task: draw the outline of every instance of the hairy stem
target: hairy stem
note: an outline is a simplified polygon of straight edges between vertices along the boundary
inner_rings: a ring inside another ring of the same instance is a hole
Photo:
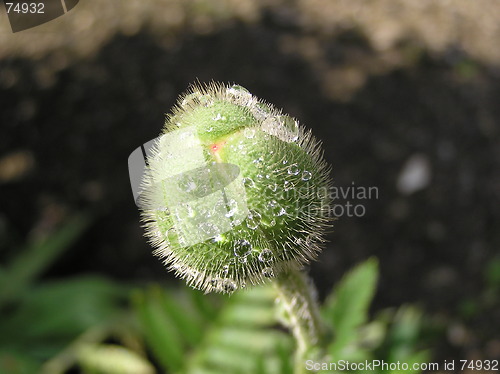
[[[286,321],[294,336],[296,343],[296,348],[294,368],[294,374],[301,374],[306,372],[305,365],[305,361],[312,358],[311,356],[319,353],[324,344],[327,334],[326,328],[321,319],[315,290],[311,280],[304,272],[296,269],[291,269],[279,275],[276,279],[275,284],[278,291],[280,304],[284,309],[286,316]]]

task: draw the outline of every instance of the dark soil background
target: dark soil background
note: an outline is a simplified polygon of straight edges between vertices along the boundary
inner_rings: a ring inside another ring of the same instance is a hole
[[[310,272],[323,297],[348,268],[372,255],[380,259],[381,281],[373,310],[414,302],[447,326],[435,348],[436,358],[492,358],[500,356],[500,309],[497,302],[466,317],[461,312],[465,303],[476,300],[485,287],[485,269],[500,253],[500,148],[498,143],[500,116],[500,64],[453,41],[438,50],[416,38],[404,35],[382,50],[362,27],[337,27],[333,33],[315,27],[314,19],[305,22],[297,4],[288,6],[274,2],[259,2],[249,18],[230,13],[222,20],[209,12],[198,24],[185,16],[183,24],[158,29],[157,23],[143,23],[131,30],[118,27],[104,39],[95,42],[94,50],[79,49],[77,39],[60,46],[46,42],[60,31],[71,27],[71,21],[54,21],[53,29],[28,31],[25,42],[4,30],[1,37],[11,43],[2,44],[0,66],[0,240],[2,263],[13,257],[26,241],[49,234],[75,212],[90,212],[95,218],[91,227],[42,277],[57,278],[92,272],[128,282],[151,280],[178,283],[152,255],[140,226],[138,212],[132,198],[126,158],[138,146],[158,135],[170,107],[191,82],[235,82],[294,116],[324,141],[325,157],[333,166],[333,177],[337,186],[377,186],[379,198],[350,202],[364,205],[367,213],[362,217],[340,217],[318,262],[312,265]],[[422,185],[413,192],[397,186],[404,170],[413,167],[423,172]],[[86,34],[83,43],[92,44],[92,34]],[[36,36],[47,45],[36,49]],[[91,2],[80,5],[88,13]]]

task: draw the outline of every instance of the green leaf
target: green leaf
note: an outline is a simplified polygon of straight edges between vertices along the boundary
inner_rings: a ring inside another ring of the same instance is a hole
[[[115,285],[103,278],[87,276],[68,280],[48,282],[34,288],[22,298],[20,304],[9,313],[6,313],[0,321],[0,345],[9,349],[27,354],[42,360],[47,359],[60,350],[77,336],[95,325],[104,323],[112,318],[120,310],[119,301],[124,299],[126,293],[124,289]]]
[[[422,312],[416,308],[408,305],[399,308],[394,318],[394,322],[390,328],[388,335],[388,343],[391,348],[388,354],[388,358],[391,362],[402,361],[407,361],[414,353],[418,346],[422,324]]]
[[[194,345],[198,343],[202,335],[202,329],[204,322],[203,316],[190,305],[185,293],[178,293],[177,297],[171,297],[163,290],[159,287],[157,287],[152,290],[156,293],[156,296],[161,304],[162,308],[171,320],[177,331],[176,333],[180,336],[183,345]]]
[[[136,313],[148,344],[151,348],[154,355],[162,366],[168,371],[176,372],[182,368],[183,362],[183,342],[181,337],[178,332],[174,322],[169,315],[157,292],[149,290],[150,291],[137,290],[133,295],[132,299]]]
[[[486,267],[485,272],[485,278],[488,285],[490,287],[493,289],[500,289],[500,257],[496,257],[498,258],[493,258],[488,264]]]
[[[0,306],[4,303],[15,299],[19,297],[24,289],[56,259],[59,255],[76,241],[83,233],[92,221],[88,215],[80,214],[69,218],[63,226],[56,232],[47,238],[30,244],[26,248],[19,250],[20,253],[14,260],[2,273],[2,282],[0,282]]]
[[[171,290],[159,292],[158,286],[145,291],[137,291],[134,297],[134,305],[147,342],[156,360],[169,372],[189,374],[207,373],[230,374],[255,374],[260,372],[268,374],[281,374],[290,367],[293,345],[291,337],[286,332],[276,329],[277,321],[274,311],[275,290],[270,287],[256,287],[249,290],[243,290],[229,297],[220,295],[203,295],[198,291],[187,289],[176,292]],[[192,317],[193,326],[187,326]],[[201,302],[200,297],[206,300]]]
[[[344,359],[343,351],[351,344],[359,338],[358,329],[360,326],[368,321],[368,314],[370,305],[375,293],[378,277],[378,264],[376,259],[372,258],[357,266],[341,280],[334,292],[327,300],[323,309],[323,316],[331,325],[334,331],[334,340],[329,349],[330,353],[334,359]]]
[[[18,352],[8,352],[2,350],[0,353],[0,373],[17,374],[32,374],[38,372],[39,364],[38,362],[28,355],[23,354]]]
[[[81,348],[78,357],[78,361],[85,373],[94,374],[154,374],[155,371],[152,365],[143,357],[134,352],[129,349],[119,346],[102,344],[96,345],[88,345]]]
[[[262,371],[268,374],[280,374],[283,366],[289,367],[293,344],[291,337],[282,331],[273,329],[277,322],[275,313],[268,313],[274,309],[275,291],[272,287],[266,286],[241,291],[230,297],[224,297],[225,302],[213,323],[206,331],[204,338],[188,360],[190,364],[185,372],[189,374],[197,373],[200,367],[215,369],[220,374],[230,374],[234,373],[251,374]]]

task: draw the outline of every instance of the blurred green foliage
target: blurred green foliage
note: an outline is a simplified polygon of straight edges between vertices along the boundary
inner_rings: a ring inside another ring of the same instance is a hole
[[[0,373],[19,374],[39,373],[50,374],[77,372],[88,374],[150,374],[159,372],[189,374],[283,374],[292,372],[294,343],[290,334],[279,323],[279,316],[275,309],[276,291],[272,286],[254,287],[231,296],[207,295],[189,288],[167,289],[158,285],[141,286],[125,285],[97,276],[80,276],[68,279],[34,282],[37,276],[85,231],[90,219],[79,216],[67,221],[66,225],[52,236],[41,242],[30,245],[2,272],[0,338]],[[370,306],[377,289],[378,265],[376,259],[369,259],[345,275],[325,301],[321,313],[332,334],[323,362],[346,360],[353,362],[376,359],[392,362],[427,362],[431,352],[422,349],[422,332],[425,321],[420,311],[412,306],[404,306],[396,310],[384,310],[370,318]],[[498,264],[492,264],[487,274],[492,287],[498,287]],[[23,262],[27,268],[19,274],[12,273],[23,268]]]

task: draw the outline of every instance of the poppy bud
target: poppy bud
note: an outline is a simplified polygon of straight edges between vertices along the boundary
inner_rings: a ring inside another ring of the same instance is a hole
[[[155,249],[155,254],[164,259],[166,265],[191,286],[205,291],[232,292],[249,284],[257,284],[285,270],[299,268],[317,256],[324,233],[329,225],[330,199],[328,192],[330,185],[329,168],[323,158],[320,143],[294,119],[254,96],[242,87],[212,84],[204,87],[195,86],[180,99],[167,119],[163,134],[155,142],[148,158],[148,166],[142,181],[142,193],[140,197],[141,216],[145,223],[146,235]]]

